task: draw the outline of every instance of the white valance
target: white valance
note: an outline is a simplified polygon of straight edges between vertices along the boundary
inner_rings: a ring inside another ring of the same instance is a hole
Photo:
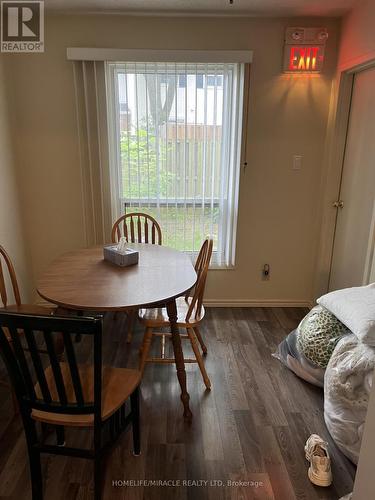
[[[108,61],[119,62],[123,61],[130,62],[168,62],[191,63],[251,63],[253,53],[249,50],[176,50],[142,49],[95,48],[73,47],[67,49],[67,59],[78,61]]]

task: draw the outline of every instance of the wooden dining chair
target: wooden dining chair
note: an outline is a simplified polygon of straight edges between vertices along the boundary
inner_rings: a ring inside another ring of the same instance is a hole
[[[53,307],[49,308],[31,304],[26,304],[22,303],[19,288],[15,271],[13,264],[9,256],[4,247],[0,244],[0,302],[2,306],[0,310],[5,309],[8,311],[23,313],[38,314],[53,314],[55,310]],[[18,413],[18,404],[14,392],[12,391],[13,406],[15,413]],[[9,299],[9,292],[7,289],[6,282],[8,282],[12,291],[13,299]],[[12,339],[9,332],[5,329],[5,333],[10,344],[12,347]],[[61,338],[57,337],[56,341],[58,342],[58,349],[62,355],[61,341]],[[0,384],[9,387],[9,383],[2,380],[0,380]]]
[[[140,213],[135,212],[129,213],[122,216],[114,223],[112,228],[111,239],[113,243],[118,242],[123,235],[129,243],[148,243],[162,245],[162,234],[160,226],[156,220],[151,216],[147,214],[139,212]]]
[[[112,243],[117,243],[122,236],[126,238],[128,242],[135,243],[147,243],[162,245],[162,234],[160,226],[156,220],[151,216],[147,214],[139,212],[132,212],[122,216],[113,224],[111,236]],[[128,318],[127,331],[127,343],[131,343],[134,325],[137,315],[138,310],[126,312]]]
[[[181,297],[176,300],[178,320],[177,321],[177,326],[182,329],[186,330],[186,334],[180,334],[181,338],[189,340],[195,356],[195,358],[185,358],[185,363],[197,363],[200,369],[206,388],[210,389],[211,385],[198,344],[200,345],[205,356],[207,353],[207,349],[203,341],[199,328],[199,326],[204,317],[205,313],[203,302],[205,288],[207,275],[212,253],[213,241],[207,238],[204,242],[199,253],[195,266],[197,275],[197,279],[192,295],[188,294],[185,297]],[[144,339],[140,351],[140,356],[139,369],[143,375],[146,363],[175,363],[174,358],[167,358],[165,355],[165,346],[166,338],[171,337],[171,334],[158,331],[156,329],[162,328],[170,326],[167,310],[164,308],[156,308],[152,309],[141,309],[138,316],[140,321],[145,327]],[[161,353],[160,357],[149,357],[149,353],[154,335],[161,339]]]
[[[40,457],[42,453],[79,457],[94,460],[94,495],[96,500],[101,499],[101,470],[104,454],[128,425],[132,423],[134,455],[140,455],[139,386],[141,377],[139,371],[122,368],[106,367],[102,365],[102,320],[97,318],[36,316],[0,311],[0,347],[2,356],[19,403],[27,444],[32,485],[32,500],[43,500],[41,464]],[[65,445],[65,427],[78,427],[91,428],[93,432],[93,444],[88,448]],[[73,342],[75,334],[80,334],[90,346],[93,360],[93,364],[78,364],[77,344]],[[52,425],[57,429],[57,444],[47,444],[35,425],[37,421]],[[59,361],[53,340],[56,332],[62,332],[66,355],[66,362]],[[42,342],[46,345],[46,355],[44,360],[36,346]],[[14,349],[11,348],[4,330],[5,328],[11,333]],[[29,351],[29,357],[24,348],[26,343]],[[130,398],[130,411],[126,410]],[[20,331],[25,331],[25,336],[20,335]]]

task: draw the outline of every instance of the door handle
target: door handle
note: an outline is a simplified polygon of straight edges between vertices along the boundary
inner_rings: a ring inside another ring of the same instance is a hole
[[[336,208],[341,208],[341,210],[344,206],[344,204],[343,200],[337,200],[339,201],[335,201],[333,204],[333,207]]]

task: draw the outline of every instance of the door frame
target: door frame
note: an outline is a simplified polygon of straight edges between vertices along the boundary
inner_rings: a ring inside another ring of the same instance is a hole
[[[332,203],[337,200],[340,193],[344,162],[354,78],[357,73],[375,67],[375,52],[366,59],[362,58],[344,67],[339,68],[335,82],[333,82],[328,125],[327,130],[327,143],[321,183],[322,193],[320,201],[320,217],[321,227],[315,272],[315,279],[313,287],[313,300],[328,291],[332,261],[337,215],[338,210],[333,210]],[[357,471],[353,491],[353,500],[368,500],[369,492],[373,492],[375,485],[375,477],[373,471],[375,440],[374,424],[375,408],[375,384],[371,392],[364,430]],[[369,243],[364,278],[370,276],[375,277],[375,234],[373,234],[373,249]],[[375,231],[375,202],[372,223]]]
[[[352,97],[355,75],[365,70],[375,68],[375,57],[368,60],[360,62],[352,66],[339,68],[336,78],[332,85],[332,92],[327,131],[327,142],[321,183],[322,191],[320,202],[320,219],[321,227],[318,245],[313,288],[313,303],[319,296],[328,292],[331,274],[335,236],[337,223],[338,209],[333,208],[332,203],[339,199],[342,181]],[[363,278],[364,283],[374,273],[375,245],[375,202],[372,220],[373,236],[369,244]]]

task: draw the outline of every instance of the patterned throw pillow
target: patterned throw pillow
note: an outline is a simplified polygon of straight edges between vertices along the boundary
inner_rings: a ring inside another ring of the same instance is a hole
[[[312,362],[322,368],[326,368],[330,358],[337,343],[341,337],[351,333],[349,329],[335,317],[335,316],[322,306],[316,306],[309,312],[301,322],[298,328],[297,339],[297,345],[302,354]]]

